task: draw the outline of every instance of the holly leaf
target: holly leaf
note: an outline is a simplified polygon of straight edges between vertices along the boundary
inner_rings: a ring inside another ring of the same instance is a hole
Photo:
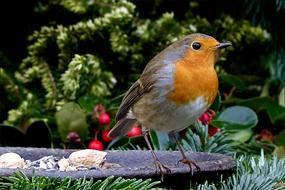
[[[224,128],[227,130],[239,130],[248,129],[252,128],[256,126],[258,122],[258,119],[256,113],[251,109],[247,107],[241,106],[233,106],[227,108],[220,113],[220,114],[210,123],[216,127],[220,128]]]
[[[272,123],[274,124],[275,122],[283,117],[285,112],[285,108],[281,106],[277,103],[267,97],[256,97],[258,98],[253,98],[245,100],[239,100],[236,102],[240,105],[249,107],[257,112],[261,111],[262,110],[266,110],[267,113]]]
[[[246,86],[244,82],[238,77],[234,75],[228,74],[222,74],[220,77],[221,80],[227,84],[231,86],[235,86],[236,88],[237,89],[241,91],[245,90],[246,88]]]

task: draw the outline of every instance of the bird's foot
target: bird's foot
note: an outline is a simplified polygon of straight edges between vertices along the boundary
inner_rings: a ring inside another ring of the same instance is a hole
[[[155,161],[156,171],[156,172],[162,174],[170,174],[171,172],[171,170],[160,162],[161,161],[157,160]]]
[[[193,161],[185,158],[182,158],[182,159],[177,162],[179,163],[180,162],[189,166],[189,168],[192,175],[194,171],[195,170],[193,170],[195,166],[196,170],[196,171],[200,171],[200,167]]]
[[[166,174],[170,174],[171,172],[171,170],[160,162],[161,161],[157,160],[155,162],[156,172],[157,174],[161,174],[161,175],[163,179],[163,175]]]

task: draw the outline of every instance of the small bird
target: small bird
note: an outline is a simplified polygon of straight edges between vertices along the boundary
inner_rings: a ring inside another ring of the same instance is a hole
[[[116,115],[116,124],[109,133],[109,137],[113,138],[127,134],[131,129],[134,123],[139,122],[143,128],[166,132],[172,134],[176,141],[182,156],[181,162],[189,165],[191,171],[193,166],[200,170],[195,162],[187,159],[175,135],[174,134],[188,127],[192,124],[207,110],[214,101],[218,91],[218,78],[215,70],[214,65],[218,58],[220,50],[231,45],[229,42],[220,43],[215,38],[204,34],[196,33],[188,35],[172,44],[156,55],[146,66],[140,77],[130,88],[126,93]],[[148,130],[144,130],[144,137],[154,159],[156,168],[162,173],[167,172],[171,171],[160,162],[152,148],[147,135]]]

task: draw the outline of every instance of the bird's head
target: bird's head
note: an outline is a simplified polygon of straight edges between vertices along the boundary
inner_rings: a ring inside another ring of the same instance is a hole
[[[229,42],[225,42],[221,43],[219,42],[214,38],[208,35],[202,34],[196,33],[198,34],[192,34],[185,37],[181,42],[183,41],[183,44],[187,46],[187,48],[185,52],[184,53],[184,59],[191,65],[207,67],[208,66],[213,67],[214,63],[216,62],[219,55],[220,49],[230,46],[232,44]]]

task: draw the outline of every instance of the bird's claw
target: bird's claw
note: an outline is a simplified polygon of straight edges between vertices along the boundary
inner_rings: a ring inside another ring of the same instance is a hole
[[[161,174],[163,180],[163,175],[166,174],[170,174],[171,172],[171,170],[160,162],[161,161],[157,160],[155,162],[156,172],[157,174]]]
[[[188,159],[183,158],[179,160],[177,164],[179,164],[179,162],[180,162],[189,166],[189,168],[192,175],[194,171],[193,168],[194,170],[193,165],[196,169],[196,171],[200,171],[200,167],[193,161]]]
[[[170,174],[171,172],[171,170],[160,162],[160,161],[157,160],[156,162],[155,160],[156,172],[160,171],[158,172],[161,174]]]

